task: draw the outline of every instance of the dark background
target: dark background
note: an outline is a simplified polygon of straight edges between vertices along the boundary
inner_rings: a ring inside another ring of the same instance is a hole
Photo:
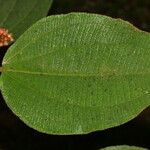
[[[43,134],[28,127],[14,115],[8,107],[7,107],[0,93],[0,150],[48,150],[46,149],[53,150],[97,150],[104,147],[112,145],[119,145],[123,144],[139,146],[144,147],[150,149],[150,108],[145,109],[139,116],[129,122],[117,127],[109,129],[103,131],[99,131],[84,135],[60,136]],[[115,18],[121,18],[130,22],[139,28],[146,31],[150,32],[150,0],[54,0],[52,7],[48,15],[57,14],[67,13],[72,12],[86,12],[97,13],[114,17]],[[0,63],[4,55],[8,48],[9,47],[0,48]]]

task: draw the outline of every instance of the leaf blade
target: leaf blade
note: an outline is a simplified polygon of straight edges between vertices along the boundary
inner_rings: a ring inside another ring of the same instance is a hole
[[[42,1],[38,0],[22,0],[24,1],[18,0],[13,0],[15,1],[7,0],[5,1],[1,0],[0,2],[1,6],[0,13],[0,26],[6,28],[11,32],[14,34],[16,40],[29,26],[30,26],[38,20],[47,15],[47,13],[52,3],[52,0],[46,0]]]
[[[102,150],[147,150],[144,148],[133,146],[121,145],[119,146],[112,146],[101,149]]]
[[[129,25],[119,20],[115,20],[108,17],[91,14],[76,14],[53,16],[43,19],[31,27],[11,48],[4,58],[3,63],[3,71],[2,75],[3,81],[3,95],[9,97],[6,101],[11,109],[23,120],[30,126],[42,132],[57,134],[77,134],[86,133],[97,130],[102,130],[119,125],[132,119],[136,116],[146,107],[150,104],[149,93],[150,89],[149,68],[149,52],[146,51],[150,46],[149,41],[150,37],[148,33],[138,31]],[[14,97],[19,97],[26,101],[20,101]],[[43,28],[42,32],[39,28]],[[12,91],[8,93],[5,91]],[[28,43],[27,45],[23,43]]]

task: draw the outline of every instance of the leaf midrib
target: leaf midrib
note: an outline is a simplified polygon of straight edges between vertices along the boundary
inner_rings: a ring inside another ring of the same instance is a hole
[[[99,74],[88,73],[86,74],[72,73],[55,73],[41,72],[31,71],[21,70],[7,69],[9,68],[5,69],[2,69],[2,72],[9,72],[20,73],[33,75],[37,75],[50,76],[61,76],[66,77],[64,76],[69,77],[98,77],[101,75]]]
[[[72,72],[73,73],[67,72],[63,73],[57,72],[55,72],[56,70],[52,72],[45,72],[35,71],[19,70],[12,69],[8,68],[4,68],[0,67],[0,72],[4,73],[8,72],[19,73],[32,75],[49,76],[67,77],[80,77],[87,78],[92,77],[99,78],[97,77],[104,78],[109,79],[107,78],[114,76],[112,77],[116,76],[114,77],[127,76],[143,76],[150,75],[150,72],[136,72],[130,73],[132,72],[125,73],[117,71],[118,72],[113,71],[113,70],[110,72],[103,72],[103,71],[98,73],[98,72],[94,74],[95,73],[89,73],[85,74],[77,72],[78,73]]]

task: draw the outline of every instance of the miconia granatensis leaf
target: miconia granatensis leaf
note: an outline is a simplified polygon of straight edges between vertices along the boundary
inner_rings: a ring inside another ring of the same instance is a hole
[[[34,23],[43,17],[45,17],[47,14],[50,7],[52,3],[52,0],[0,0],[0,28],[4,28],[9,30],[9,32],[13,34],[15,40],[29,27]]]
[[[131,146],[123,145],[119,145],[121,146],[112,146],[101,149],[99,150],[147,150],[147,149],[139,147]]]
[[[150,105],[150,34],[139,30],[128,23],[119,19],[113,19],[109,17],[95,14],[77,13],[70,13],[72,14],[51,16],[43,19],[36,23],[28,30],[10,47],[3,60],[2,69],[2,86],[1,90],[7,104],[15,114],[29,126],[39,131],[51,134],[83,134],[98,130],[102,130],[120,125],[134,118],[144,109]]]

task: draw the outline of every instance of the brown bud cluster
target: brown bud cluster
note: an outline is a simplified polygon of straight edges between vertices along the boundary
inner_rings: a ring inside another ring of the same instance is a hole
[[[0,47],[9,45],[10,43],[14,41],[12,34],[7,31],[9,30],[2,28],[0,28]]]

